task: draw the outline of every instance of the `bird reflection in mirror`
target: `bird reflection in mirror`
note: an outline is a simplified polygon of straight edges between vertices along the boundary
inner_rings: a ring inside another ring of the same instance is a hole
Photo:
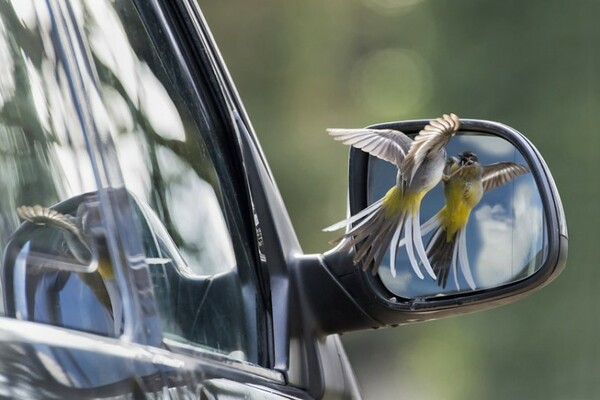
[[[66,249],[81,267],[81,272],[77,272],[77,276],[92,292],[98,301],[111,316],[114,322],[114,332],[117,336],[121,333],[123,313],[122,308],[122,301],[104,239],[98,237],[92,233],[89,211],[83,203],[78,207],[76,217],[53,210],[39,205],[31,206],[21,206],[17,208],[17,214],[22,219],[38,225],[56,229],[61,233],[66,245]],[[54,259],[49,255],[45,253],[46,259],[44,263],[46,267],[60,269],[61,262],[59,258]],[[97,267],[88,272],[85,268],[93,264],[97,263]],[[63,256],[66,254],[56,254],[56,256]]]
[[[468,256],[466,238],[466,227],[472,210],[480,201],[484,193],[507,183],[530,171],[527,166],[509,162],[503,162],[481,166],[476,154],[472,152],[463,152],[457,157],[448,158],[443,176],[445,204],[439,212],[421,226],[422,236],[434,231],[426,249],[427,256],[437,276],[438,285],[442,288],[446,287],[450,271],[452,271],[456,287],[460,290],[458,279],[458,264],[465,280],[471,289],[475,290],[476,286],[472,276]],[[391,273],[395,277],[395,266],[391,264]],[[399,246],[406,244],[402,241]]]
[[[372,266],[372,275],[376,274],[386,251],[391,242],[391,264],[395,265],[396,251],[402,232],[410,263],[415,273],[421,279],[425,278],[419,267],[421,263],[431,278],[438,279],[428,260],[421,236],[420,227],[420,204],[424,196],[440,182],[446,161],[446,152],[445,147],[460,127],[460,119],[454,114],[445,114],[441,117],[430,121],[412,140],[401,131],[385,129],[329,129],[328,132],[334,139],[362,150],[374,156],[394,164],[397,168],[396,184],[380,199],[352,217],[325,228],[324,231],[332,231],[346,227],[348,232],[332,242],[342,242],[340,250],[347,250],[362,242],[353,259],[354,265],[362,261],[364,271]]]

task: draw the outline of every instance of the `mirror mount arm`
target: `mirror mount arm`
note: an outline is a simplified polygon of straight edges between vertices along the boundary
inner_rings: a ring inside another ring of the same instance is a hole
[[[352,256],[350,252],[330,252],[323,255],[303,255],[296,258],[292,271],[299,298],[296,303],[303,309],[293,313],[297,315],[301,313],[311,316],[311,320],[303,323],[311,325],[309,329],[318,336],[368,329],[375,329],[386,326],[385,323],[373,317],[370,311],[364,308],[360,298],[347,289],[352,287],[347,285],[343,276],[337,276],[336,271],[340,267],[352,265]],[[306,312],[307,308],[311,312]]]

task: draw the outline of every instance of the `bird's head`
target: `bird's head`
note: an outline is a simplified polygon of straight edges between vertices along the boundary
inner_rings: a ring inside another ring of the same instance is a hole
[[[478,163],[478,158],[476,154],[472,152],[468,151],[464,152],[459,155],[459,162],[460,166],[469,166]]]

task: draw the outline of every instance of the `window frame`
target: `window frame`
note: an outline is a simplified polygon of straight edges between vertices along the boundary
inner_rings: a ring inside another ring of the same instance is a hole
[[[245,190],[248,194],[249,213],[255,220],[251,235],[256,238],[255,247],[259,261],[258,278],[267,307],[268,367],[285,373],[291,381],[307,373],[304,362],[310,363],[309,371],[317,367],[314,331],[305,336],[310,327],[302,325],[304,321],[304,310],[298,309],[298,299],[301,294],[294,288],[294,278],[291,273],[292,267],[300,262],[299,256],[303,253],[271,172],[240,98],[196,0],[183,0],[176,2],[165,0],[150,0],[153,4],[175,15],[173,22],[182,35],[181,39],[190,52],[185,57],[190,66],[200,69],[206,76],[219,102],[224,119],[232,132],[231,141],[241,179],[247,182]],[[304,345],[299,343],[305,343],[309,350],[302,350]]]

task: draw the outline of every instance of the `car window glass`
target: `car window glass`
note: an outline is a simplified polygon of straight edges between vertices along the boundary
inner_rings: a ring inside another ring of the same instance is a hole
[[[72,98],[68,69],[62,61],[60,48],[56,43],[51,16],[44,2],[3,2],[0,6],[0,254],[2,262],[0,281],[0,310],[4,316],[60,326],[111,336],[119,336],[123,327],[122,299],[106,248],[95,177],[75,104]]]
[[[144,250],[165,338],[258,363],[264,359],[264,311],[256,285],[249,240],[240,235],[241,211],[227,164],[229,156],[213,138],[227,134],[208,90],[201,90],[201,98],[191,96],[165,33],[151,18],[143,22],[130,1],[71,1],[65,9],[81,36],[76,44],[88,52],[90,64],[77,60],[79,66],[96,78],[100,98],[89,99],[95,123],[109,133],[114,144]],[[72,98],[72,81],[79,72],[64,66],[53,20],[45,2],[0,4],[0,166],[0,241],[2,261],[0,309],[3,315],[111,336],[123,334],[123,302],[108,253],[96,180],[76,102]]]
[[[254,282],[247,277],[253,275],[254,266],[247,262],[248,241],[235,246],[230,231],[242,222],[232,217],[236,206],[236,196],[225,196],[225,189],[233,187],[224,164],[230,155],[222,150],[213,138],[227,134],[208,90],[200,92],[200,99],[192,95],[176,62],[177,56],[162,28],[156,25],[147,14],[143,20],[129,1],[91,1],[83,3],[82,16],[94,65],[100,84],[101,96],[113,128],[113,137],[126,189],[131,196],[151,278],[165,338],[217,351],[240,359],[258,362],[261,347],[259,343],[263,314]]]

